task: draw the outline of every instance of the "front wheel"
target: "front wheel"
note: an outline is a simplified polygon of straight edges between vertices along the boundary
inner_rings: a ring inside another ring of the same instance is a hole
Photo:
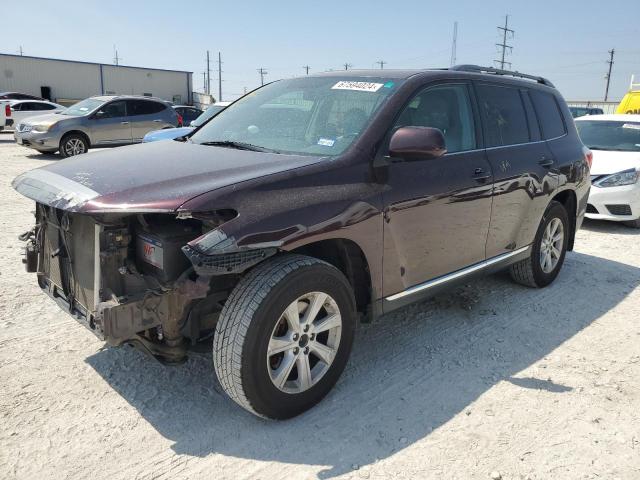
[[[246,275],[233,290],[222,311],[215,332],[213,353],[215,371],[222,387],[233,400],[248,411],[267,418],[284,419],[298,415],[318,403],[333,387],[346,365],[351,349],[357,319],[354,297],[350,284],[341,272],[329,264],[314,258],[297,255],[285,255],[265,261]]]
[[[557,276],[563,264],[569,239],[569,219],[565,207],[560,203],[553,200],[543,216],[533,243],[531,247],[531,256],[510,266],[510,272],[512,279],[518,283],[532,287],[543,287],[549,285]]]
[[[77,134],[70,134],[63,137],[60,143],[59,151],[61,156],[64,158],[77,155],[82,154],[88,151],[89,147],[88,143],[85,137],[81,135]]]

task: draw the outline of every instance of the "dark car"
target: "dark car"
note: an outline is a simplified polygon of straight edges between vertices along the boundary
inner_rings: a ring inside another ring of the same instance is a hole
[[[576,118],[588,115],[601,115],[605,112],[601,108],[589,107],[583,107],[569,106],[569,110],[573,118]]]
[[[46,100],[42,98],[33,95],[16,92],[0,92],[0,102],[6,101],[17,100]]]
[[[200,109],[192,106],[179,105],[172,108],[178,113],[179,117],[182,121],[179,126],[188,126],[194,120],[200,116],[204,111]]]
[[[288,418],[307,410],[328,393],[347,364],[357,321],[368,321],[476,275],[508,268],[514,280],[530,287],[545,287],[556,278],[584,217],[589,189],[590,152],[581,143],[569,111],[558,91],[546,79],[473,66],[461,66],[443,70],[334,72],[273,82],[243,97],[185,139],[126,147],[54,164],[25,173],[14,180],[14,188],[36,202],[36,227],[25,234],[27,271],[37,272],[40,288],[110,345],[133,344],[168,364],[182,363],[190,350],[208,342],[219,381],[232,400],[260,417]]]

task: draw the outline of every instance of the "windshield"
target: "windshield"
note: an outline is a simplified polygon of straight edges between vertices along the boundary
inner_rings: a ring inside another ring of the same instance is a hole
[[[66,115],[77,116],[83,116],[89,114],[97,108],[105,103],[104,101],[92,98],[88,98],[71,106],[60,114]]]
[[[578,131],[583,142],[588,148],[595,150],[623,151],[636,152],[640,151],[640,122],[611,121],[577,121],[576,124]]]
[[[347,79],[336,77],[306,77],[275,82],[257,90],[240,99],[220,113],[215,120],[206,124],[190,138],[194,143],[205,144],[222,142],[227,145],[240,144],[264,150],[285,153],[332,156],[341,154],[365,129],[376,111],[399,85],[400,81],[374,77],[351,77]]]
[[[197,127],[201,126],[204,123],[211,118],[227,107],[218,105],[211,105],[201,114],[197,118],[192,121],[192,126]]]

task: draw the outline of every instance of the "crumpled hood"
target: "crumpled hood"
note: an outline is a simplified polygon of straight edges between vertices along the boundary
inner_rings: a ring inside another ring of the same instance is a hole
[[[593,160],[590,172],[591,175],[603,175],[617,173],[625,170],[634,169],[640,170],[640,152],[626,152],[597,150],[592,150],[593,154]]]
[[[69,211],[92,213],[115,211],[145,212],[152,211],[174,211],[187,201],[201,194],[249,180],[313,164],[323,160],[319,157],[272,154],[173,141],[141,144],[89,153],[66,159],[25,173],[14,179],[12,185],[20,193],[38,202]]]

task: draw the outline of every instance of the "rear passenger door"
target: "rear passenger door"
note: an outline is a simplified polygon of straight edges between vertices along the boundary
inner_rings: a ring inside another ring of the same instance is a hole
[[[131,121],[133,142],[141,142],[143,137],[149,132],[153,130],[157,130],[169,126],[162,118],[167,117],[161,113],[169,107],[159,102],[150,100],[127,100],[128,113]]]
[[[539,126],[527,89],[509,85],[484,83],[476,83],[476,88],[483,127],[487,157],[492,167],[494,178],[493,205],[487,241],[487,259],[528,245],[533,242],[541,217],[558,185],[557,176],[554,172],[554,158],[546,143],[542,140]]]

